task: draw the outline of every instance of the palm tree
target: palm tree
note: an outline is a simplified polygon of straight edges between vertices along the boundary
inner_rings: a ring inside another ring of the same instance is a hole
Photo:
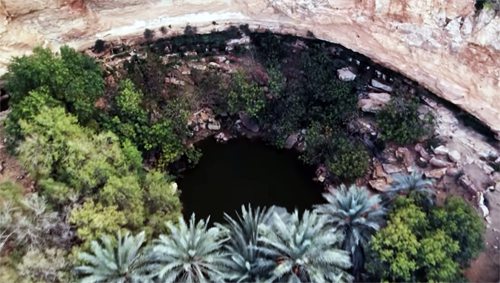
[[[415,195],[413,196],[421,197],[425,196],[428,205],[433,205],[434,201],[431,197],[436,194],[432,186],[434,181],[430,179],[426,179],[423,177],[423,173],[414,171],[410,175],[406,174],[395,174],[391,176],[393,180],[389,189],[387,193],[390,199],[395,194],[402,193],[402,192],[407,194],[410,196]]]
[[[110,238],[105,235],[101,237],[103,245],[101,245],[96,241],[92,241],[91,247],[93,255],[84,252],[79,254],[78,258],[90,265],[76,267],[76,273],[85,276],[80,279],[79,283],[145,283],[152,282],[149,277],[141,272],[141,264],[143,260],[140,250],[145,240],[145,233],[141,232],[135,237],[127,233],[124,238],[118,233],[117,247],[115,248]]]
[[[264,224],[259,225],[260,240],[265,245],[257,247],[262,253],[275,259],[277,263],[277,265],[268,281],[272,282],[277,279],[281,282],[300,282],[351,281],[351,276],[345,271],[352,266],[347,252],[336,248],[336,247],[342,240],[342,235],[332,228],[325,227],[326,219],[316,214],[315,212],[305,211],[300,221],[298,211],[295,211],[290,217],[290,221],[286,224],[277,213],[272,214],[274,221],[272,225],[268,226]]]
[[[258,225],[269,225],[273,213],[276,208],[266,209],[262,209],[258,208],[253,211],[249,204],[248,211],[242,204],[242,211],[241,215],[237,213],[237,219],[235,220],[225,213],[225,220],[229,223],[225,226],[230,230],[230,240],[226,242],[225,247],[231,256],[232,262],[229,267],[233,276],[233,280],[237,282],[255,282],[270,273],[275,266],[275,262],[267,258],[256,248],[258,245]]]
[[[380,229],[380,224],[384,222],[384,217],[386,210],[380,204],[380,197],[377,195],[370,195],[366,188],[353,185],[347,189],[345,185],[341,185],[338,189],[329,194],[322,194],[328,203],[315,206],[315,211],[319,214],[325,216],[327,223],[336,229],[345,236],[342,244],[342,248],[351,254],[353,263],[353,272],[357,280],[364,265],[364,255],[366,252],[366,248],[373,233]]]
[[[431,195],[435,194],[434,190],[426,187],[428,186],[432,186],[434,182],[433,180],[424,178],[421,172],[414,171],[410,175],[406,174],[394,174],[391,176],[393,180],[390,187],[389,191],[395,193],[399,193],[405,191],[427,192]]]
[[[228,231],[219,226],[207,229],[208,221],[201,220],[195,224],[195,215],[193,214],[188,225],[182,217],[179,218],[179,228],[175,227],[171,221],[166,223],[171,232],[171,235],[160,235],[158,239],[154,241],[154,245],[152,251],[149,256],[149,263],[148,270],[152,272],[161,283],[176,282],[223,282],[224,278],[229,276],[226,272],[227,267],[230,263],[226,253],[219,252],[224,242],[228,240]]]

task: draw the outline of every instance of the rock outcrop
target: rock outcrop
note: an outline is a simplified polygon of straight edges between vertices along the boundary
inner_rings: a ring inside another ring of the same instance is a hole
[[[33,46],[40,45],[56,49],[62,44],[67,44],[81,50],[90,47],[96,39],[124,41],[136,39],[147,28],[155,30],[162,26],[169,26],[167,35],[179,34],[186,24],[197,26],[199,32],[208,32],[215,28],[221,29],[231,24],[248,23],[251,28],[268,29],[278,32],[304,35],[310,31],[318,38],[341,44],[364,55],[417,81],[435,93],[468,111],[492,128],[496,133],[500,133],[500,23],[500,17],[486,8],[476,16],[474,8],[474,0],[256,0],[249,1],[233,0],[59,0],[1,0],[0,8],[0,73],[4,73],[11,57],[30,52]]]

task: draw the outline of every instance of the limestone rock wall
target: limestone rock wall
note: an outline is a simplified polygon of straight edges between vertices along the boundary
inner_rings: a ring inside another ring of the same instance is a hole
[[[63,43],[82,50],[91,46],[97,38],[108,40],[133,40],[147,28],[154,29],[170,25],[169,35],[181,32],[186,23],[198,27],[198,31],[209,31],[215,28],[224,28],[229,24],[249,23],[250,27],[304,35],[310,30],[319,38],[341,44],[407,76],[417,81],[442,97],[470,112],[492,128],[496,132],[500,134],[500,17],[490,10],[484,10],[477,15],[474,10],[474,0],[246,0],[34,0],[30,1],[14,0],[0,0],[0,73],[4,73],[11,57],[27,53],[37,44],[57,49]]]

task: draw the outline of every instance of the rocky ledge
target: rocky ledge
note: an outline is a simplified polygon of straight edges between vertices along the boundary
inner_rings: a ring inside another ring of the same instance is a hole
[[[148,28],[154,30],[164,26],[168,27],[168,35],[180,33],[187,24],[198,27],[198,32],[207,32],[213,29],[221,29],[231,24],[249,23],[251,28],[272,30],[279,33],[291,33],[305,36],[309,33],[319,38],[341,44],[415,80],[440,96],[471,113],[500,134],[500,79],[500,18],[493,10],[485,9],[478,13],[474,10],[474,0],[328,0],[254,0],[250,1],[228,0],[119,0],[86,1],[82,0],[39,0],[33,1],[3,0],[0,5],[0,73],[4,73],[11,57],[27,53],[37,44],[56,49],[62,44],[67,44],[82,50],[93,44],[96,39],[124,41],[136,39]]]

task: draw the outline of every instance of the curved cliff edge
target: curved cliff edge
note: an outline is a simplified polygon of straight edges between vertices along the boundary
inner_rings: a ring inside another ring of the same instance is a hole
[[[270,29],[275,32],[304,35],[309,31],[321,39],[337,43],[367,56],[379,63],[411,78],[443,98],[457,105],[475,116],[500,136],[500,19],[493,10],[483,9],[479,14],[475,13],[474,0],[249,0],[42,0],[0,0],[0,74],[4,73],[11,57],[29,53],[36,44],[57,50],[61,44],[67,44],[80,50],[91,47],[96,39],[123,41],[132,40],[143,33],[145,28],[154,29],[170,25],[169,36],[180,32],[188,23],[203,32],[233,24],[248,23],[251,28]]]

